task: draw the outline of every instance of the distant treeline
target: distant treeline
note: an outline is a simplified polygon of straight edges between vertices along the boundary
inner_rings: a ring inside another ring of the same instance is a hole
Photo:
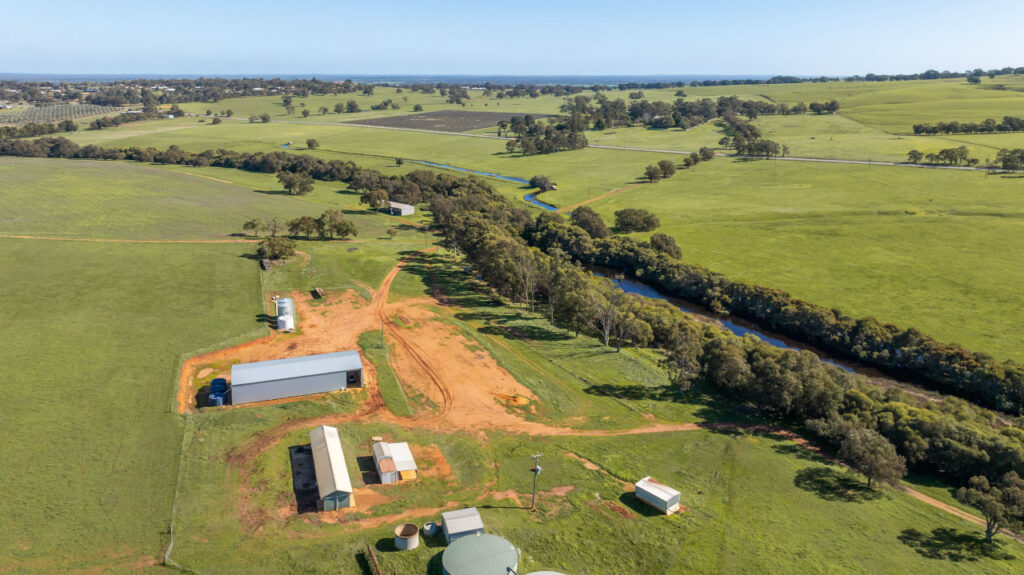
[[[740,338],[716,328],[700,324],[666,302],[623,293],[608,280],[587,274],[576,262],[608,264],[623,269],[641,270],[638,276],[682,292],[698,295],[723,309],[750,308],[779,321],[779,325],[813,325],[825,319],[825,314],[780,292],[753,287],[742,288],[723,277],[679,262],[670,254],[649,243],[623,237],[594,238],[588,232],[560,214],[547,211],[534,218],[485,185],[455,189],[432,200],[431,209],[448,245],[463,252],[475,270],[497,293],[543,313],[554,324],[570,331],[591,333],[609,346],[651,346],[665,351],[664,365],[683,391],[696,381],[705,383],[732,400],[766,414],[803,424],[823,441],[840,447],[840,457],[873,479],[895,481],[908,466],[941,474],[958,483],[978,474],[995,478],[1009,471],[1024,472],[1024,432],[1014,427],[999,428],[993,415],[952,396],[935,403],[915,399],[896,389],[883,391],[864,379],[818,360],[812,353],[777,348],[754,338]],[[838,317],[819,326],[836,342],[852,338],[865,354],[887,355],[890,347],[906,364],[916,364],[932,351],[934,343],[910,330],[900,330],[872,321]],[[622,386],[596,384],[586,389],[592,394],[620,394]],[[641,388],[652,400],[680,397],[672,391]],[[984,360],[979,364],[958,364],[958,368],[978,371],[998,366]],[[599,216],[584,210],[588,221]]]
[[[229,79],[215,77],[191,79],[141,79],[106,82],[45,82],[6,80],[0,81],[0,90],[6,100],[36,102],[66,102],[84,100],[98,105],[120,106],[151,103],[160,104],[195,102],[214,102],[227,98],[268,95],[293,94],[300,96],[361,92],[374,85],[350,81],[338,82],[309,79],[286,80],[257,78]],[[656,89],[690,86],[769,85],[773,84],[814,83],[843,81],[852,82],[864,81],[877,82],[966,78],[974,83],[984,76],[1024,74],[1024,67],[1005,67],[998,69],[983,70],[979,68],[962,72],[929,70],[914,74],[869,74],[844,77],[823,76],[812,78],[782,75],[766,79],[731,79],[690,81],[625,82],[614,85],[595,84],[590,86],[567,84],[505,84],[486,82],[480,85],[488,96],[493,95],[498,98],[535,97],[548,94],[559,96],[578,94],[584,90],[598,92],[616,88],[621,90]],[[440,82],[400,84],[403,88],[432,94],[435,90],[467,87]],[[463,98],[457,92],[451,99],[460,104]]]
[[[612,127],[633,125],[639,123],[652,128],[664,129],[676,127],[686,129],[726,115],[744,115],[753,120],[760,115],[783,114],[803,114],[810,110],[816,113],[832,113],[839,110],[839,103],[834,100],[828,102],[807,104],[801,103],[792,106],[757,100],[743,100],[734,96],[724,96],[714,100],[708,98],[688,101],[681,98],[671,103],[660,101],[650,102],[646,100],[633,101],[628,104],[623,99],[611,99],[600,93],[591,98],[582,94],[566,99],[560,110],[569,120],[570,124],[580,129],[604,130]]]
[[[978,159],[970,157],[968,148],[964,145],[959,147],[942,149],[936,153],[930,153],[926,155],[915,149],[908,152],[908,162],[915,164],[922,163],[940,165],[961,166],[959,165],[974,166],[980,163]]]
[[[78,130],[78,126],[73,120],[65,120],[61,122],[50,124],[31,123],[18,127],[0,127],[0,139],[35,137],[56,133],[67,132],[74,132]]]
[[[991,118],[979,123],[971,122],[940,122],[936,124],[913,124],[913,132],[918,135],[951,134],[991,133],[1004,132],[1013,132],[1024,131],[1024,118],[1009,116],[1005,116],[1000,123]]]

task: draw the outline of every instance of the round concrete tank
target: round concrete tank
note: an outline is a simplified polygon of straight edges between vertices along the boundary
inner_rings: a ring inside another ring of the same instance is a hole
[[[434,522],[428,522],[423,525],[422,529],[424,537],[432,537],[436,535],[438,531],[438,525]]]
[[[518,566],[519,552],[510,542],[499,536],[487,534],[480,534],[461,537],[452,542],[444,552],[442,556],[443,575],[508,575],[510,569],[515,570]]]
[[[419,528],[414,524],[407,523],[397,526],[394,531],[395,537],[395,547],[399,550],[409,550],[417,548],[419,544]]]

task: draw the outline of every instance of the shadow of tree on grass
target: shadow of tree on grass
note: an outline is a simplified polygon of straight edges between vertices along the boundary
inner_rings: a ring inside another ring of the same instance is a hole
[[[1017,558],[1001,548],[1006,544],[1002,541],[994,540],[990,543],[976,533],[967,532],[951,528],[937,528],[928,533],[924,533],[916,529],[904,529],[897,538],[904,544],[912,548],[919,554],[930,559],[954,561],[976,561],[982,558],[1001,560],[1012,560]]]
[[[861,502],[878,499],[884,494],[880,491],[870,488],[866,483],[847,472],[828,467],[809,467],[799,470],[794,479],[794,485],[799,488],[811,492],[828,501],[853,502]]]

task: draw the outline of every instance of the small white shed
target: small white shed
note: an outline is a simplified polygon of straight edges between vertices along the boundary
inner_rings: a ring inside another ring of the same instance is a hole
[[[407,442],[393,443],[382,442],[374,443],[372,448],[375,466],[383,484],[391,484],[399,481],[417,479],[417,466]]]
[[[680,508],[680,492],[665,485],[655,480],[648,476],[635,483],[635,494],[638,499],[660,511],[668,515],[678,512]]]
[[[442,513],[442,527],[446,540],[449,544],[453,541],[462,537],[484,533],[484,526],[479,511],[475,508],[468,508]]]

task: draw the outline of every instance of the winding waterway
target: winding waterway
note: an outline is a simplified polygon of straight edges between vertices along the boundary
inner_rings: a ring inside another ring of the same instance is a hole
[[[529,185],[529,180],[492,173],[474,170],[443,164],[420,160],[414,160],[415,163],[435,167],[494,178],[498,180]],[[543,202],[535,198],[537,193],[528,193],[523,196],[523,200],[534,205],[550,211],[554,211],[558,209],[557,207]]]

